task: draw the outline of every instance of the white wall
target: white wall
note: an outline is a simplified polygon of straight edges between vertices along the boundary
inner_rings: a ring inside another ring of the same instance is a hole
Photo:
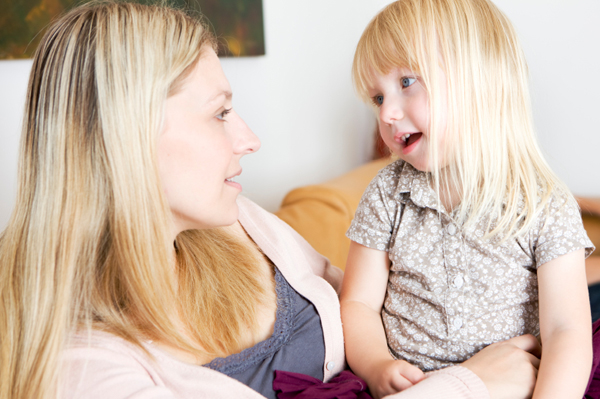
[[[240,179],[246,195],[270,210],[277,209],[283,196],[292,188],[329,179],[365,162],[371,154],[371,140],[376,121],[372,112],[356,98],[350,81],[350,71],[354,48],[364,28],[372,16],[389,1],[382,0],[301,0],[263,0],[267,56],[263,57],[238,59],[223,59],[222,64],[234,91],[234,106],[262,141],[262,149],[256,154],[243,159],[244,171]]]
[[[534,115],[539,141],[548,161],[553,169],[567,184],[576,195],[600,197],[600,4],[599,0],[496,0],[496,4],[508,15],[516,27],[522,41],[530,68]]]
[[[31,60],[18,61],[0,61],[0,230],[3,230],[12,210],[16,193],[16,181],[18,150],[19,138],[29,72],[31,68]]]
[[[243,160],[244,171],[240,179],[246,195],[270,210],[277,208],[283,195],[293,187],[320,182],[340,174],[366,161],[370,153],[370,139],[374,123],[370,111],[356,99],[350,81],[350,66],[354,47],[365,25],[390,0],[263,0],[267,56],[221,60],[234,91],[234,106],[263,142],[260,152]],[[600,164],[597,160],[600,147],[600,38],[600,2],[596,0],[496,0],[497,4],[508,14],[519,32],[527,54],[531,70],[535,117],[542,146],[552,166],[576,194],[600,197]],[[5,224],[14,203],[16,164],[19,129],[30,61],[0,61],[0,230]]]

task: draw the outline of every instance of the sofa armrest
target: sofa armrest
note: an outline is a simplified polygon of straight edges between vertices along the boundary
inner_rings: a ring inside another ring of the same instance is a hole
[[[584,227],[590,239],[596,247],[598,249],[590,256],[600,257],[600,198],[596,198],[576,197],[581,210]]]

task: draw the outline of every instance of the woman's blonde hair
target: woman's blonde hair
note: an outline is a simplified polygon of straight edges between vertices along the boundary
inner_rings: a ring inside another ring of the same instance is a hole
[[[58,365],[61,352],[74,332],[94,328],[108,331],[140,346],[142,338],[157,340],[201,356],[226,354],[240,350],[240,332],[255,328],[255,309],[263,290],[254,268],[261,254],[223,230],[183,232],[177,239],[177,270],[173,274],[174,246],[170,241],[170,214],[158,176],[156,145],[163,121],[164,105],[169,94],[178,89],[206,48],[215,48],[215,40],[200,19],[175,8],[118,2],[92,2],[70,11],[49,28],[37,50],[29,82],[20,153],[17,202],[8,225],[0,237],[0,399],[55,397],[59,384]]]
[[[528,82],[528,68],[514,29],[505,15],[489,0],[399,0],[385,7],[367,26],[358,44],[353,63],[353,79],[358,92],[365,100],[374,74],[384,75],[399,67],[408,68],[421,77],[429,99],[430,144],[429,155],[433,187],[437,192],[457,190],[461,201],[456,210],[456,221],[466,228],[486,219],[488,237],[499,236],[505,239],[521,234],[527,230],[554,190],[559,190],[570,196],[566,188],[551,171],[540,152],[533,129]],[[440,132],[442,108],[447,103],[446,132]],[[446,134],[444,154],[438,154],[437,145],[441,134]],[[439,165],[442,158],[451,160],[441,174]],[[442,98],[442,86],[447,84],[447,98]]]

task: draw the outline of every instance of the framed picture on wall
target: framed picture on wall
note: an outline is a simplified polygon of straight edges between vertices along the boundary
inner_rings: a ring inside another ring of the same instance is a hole
[[[224,56],[256,56],[265,54],[264,28],[263,19],[262,0],[197,0],[196,4],[200,4],[199,11],[206,16],[208,20],[212,24],[219,39],[219,55]]]
[[[219,39],[219,55],[224,56],[256,56],[265,54],[263,14],[262,9],[262,0],[171,0],[169,4],[206,15],[208,23]],[[87,2],[79,0],[0,0],[0,59],[15,59],[32,58],[37,46],[47,27],[53,20],[75,6]],[[132,0],[144,4],[154,4],[157,0]]]

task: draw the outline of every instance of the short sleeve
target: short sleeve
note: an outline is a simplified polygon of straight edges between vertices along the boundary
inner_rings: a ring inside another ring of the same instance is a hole
[[[388,251],[393,228],[394,222],[398,209],[401,205],[395,195],[397,189],[399,176],[399,172],[403,163],[395,162],[382,169],[372,181],[364,192],[350,227],[346,233],[346,236],[353,241],[370,248],[384,251]]]
[[[536,262],[536,268],[554,259],[580,249],[585,249],[585,257],[589,256],[595,249],[584,228],[579,208],[575,200],[571,195],[556,195],[552,197],[542,213],[533,237],[533,245]]]

